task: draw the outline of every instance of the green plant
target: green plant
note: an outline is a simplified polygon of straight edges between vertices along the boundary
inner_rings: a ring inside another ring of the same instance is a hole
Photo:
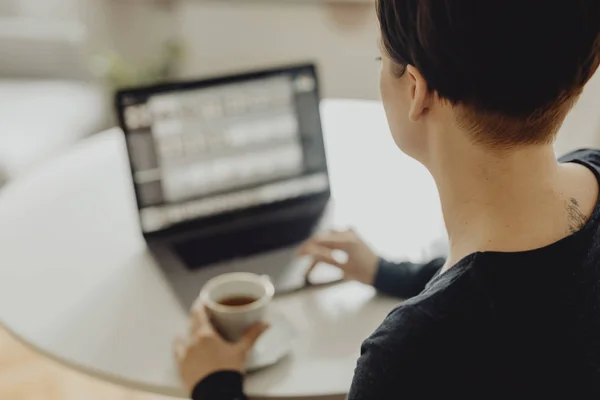
[[[159,57],[155,60],[146,63],[142,66],[137,66],[128,61],[122,56],[114,51],[110,50],[95,54],[90,58],[89,67],[93,74],[97,77],[106,81],[114,90],[126,87],[151,84],[165,81],[173,77],[183,57],[184,52],[183,45],[178,41],[170,41],[165,44]]]

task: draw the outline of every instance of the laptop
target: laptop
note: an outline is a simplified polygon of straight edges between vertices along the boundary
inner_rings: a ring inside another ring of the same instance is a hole
[[[302,288],[310,260],[300,259],[295,254],[296,246],[324,226],[330,198],[330,186],[319,111],[319,89],[315,65],[306,64],[193,81],[172,83],[122,90],[116,94],[117,115],[126,140],[141,230],[147,244],[184,307],[190,307],[206,280],[222,273],[244,271],[270,275],[278,294]],[[340,278],[333,273],[331,280]]]

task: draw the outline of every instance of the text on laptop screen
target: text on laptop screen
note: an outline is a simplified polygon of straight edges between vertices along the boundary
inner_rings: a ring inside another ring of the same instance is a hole
[[[269,76],[202,87],[144,92],[132,92],[124,96],[120,105],[140,211],[143,232],[155,232],[186,221],[322,192],[328,189],[327,169],[318,109],[318,96],[315,77],[311,69],[301,69]]]

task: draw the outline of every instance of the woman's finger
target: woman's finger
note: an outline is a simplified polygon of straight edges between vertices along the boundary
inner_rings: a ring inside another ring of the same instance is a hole
[[[332,248],[336,248],[335,243],[340,244],[343,240],[345,235],[345,231],[329,230],[330,231],[323,232],[316,234],[303,242],[299,247],[298,252],[302,254],[307,247],[315,244],[324,243],[329,243]]]
[[[340,262],[334,258],[332,250],[326,247],[321,246],[312,244],[314,245],[307,246],[303,254],[307,256],[312,257],[315,263],[323,262],[343,269],[344,264]]]
[[[259,323],[252,325],[246,332],[242,338],[238,343],[238,345],[244,353],[248,353],[254,346],[259,337],[269,328],[269,325],[263,322],[259,322]]]
[[[298,248],[297,253],[300,255],[312,255],[315,251],[315,249],[324,248],[329,252],[333,250],[339,250],[346,251],[342,248],[346,246],[339,241],[335,241],[331,239],[319,237],[315,237],[310,239],[304,243]]]
[[[201,302],[194,305],[191,311],[190,322],[190,334],[193,334],[199,331],[204,330],[208,330],[212,332],[213,328],[205,306]]]
[[[320,235],[316,235],[311,242],[316,245],[326,247],[333,250],[340,250],[347,251],[350,247],[352,243],[352,237],[346,232],[328,232]]]
[[[175,357],[178,362],[181,362],[185,357],[186,352],[187,350],[187,346],[186,342],[184,338],[180,336],[177,336],[174,341],[173,344],[173,349]]]

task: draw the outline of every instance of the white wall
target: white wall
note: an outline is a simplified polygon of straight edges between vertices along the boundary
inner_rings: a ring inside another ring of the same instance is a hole
[[[195,77],[303,61],[315,61],[319,64],[324,96],[331,97],[378,98],[378,78],[379,64],[374,60],[378,55],[377,41],[378,27],[372,2],[354,3],[293,0],[217,0],[213,1],[191,0],[77,0],[78,16],[89,25],[90,32],[90,49],[97,51],[110,46],[137,64],[147,62],[157,55],[162,44],[170,38],[181,38],[185,43],[187,53],[181,72],[182,77]]]
[[[130,60],[138,64],[151,62],[157,55],[165,41],[174,36],[178,36],[177,16],[175,4],[180,2],[165,0],[161,1],[155,0],[79,0],[87,2],[86,6],[81,8],[84,20],[88,22],[94,38],[94,47],[97,52],[108,46]]]
[[[578,102],[567,117],[558,135],[555,147],[558,154],[560,155],[572,150],[584,147],[591,147],[600,148],[600,71],[599,69],[587,84]]]
[[[379,54],[377,45],[378,27],[373,4],[356,4],[326,3],[315,1],[183,1],[178,16],[181,37],[186,38],[188,49],[188,59],[182,71],[185,76],[190,76],[220,73],[224,70],[237,70],[300,61],[313,60],[318,63],[322,80],[324,95],[330,97],[378,98],[378,83],[379,66],[375,59]]]

